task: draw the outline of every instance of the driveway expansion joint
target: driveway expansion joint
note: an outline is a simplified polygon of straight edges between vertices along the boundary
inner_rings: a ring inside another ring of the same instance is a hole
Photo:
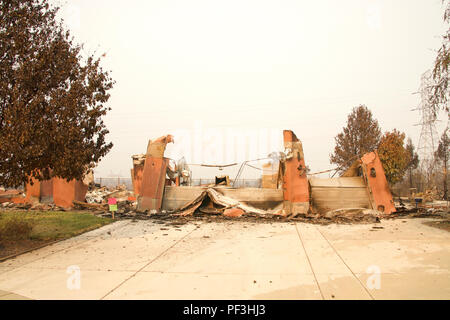
[[[168,248],[162,252],[157,256],[151,260],[138,270],[135,272],[129,277],[120,283],[106,294],[102,297],[101,296],[100,300],[104,300],[105,298],[116,290],[128,281],[133,278],[140,272],[151,264],[158,259],[175,246],[186,238],[195,231],[199,229],[200,228],[195,228],[189,232],[178,240]]]

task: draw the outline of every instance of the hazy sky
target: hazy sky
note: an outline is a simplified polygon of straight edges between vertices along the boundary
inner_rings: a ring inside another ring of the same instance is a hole
[[[188,150],[188,162],[223,163],[256,155],[267,156],[266,147],[282,150],[281,133],[283,129],[292,129],[303,142],[306,162],[313,171],[330,169],[329,156],[334,147],[334,137],[341,131],[352,108],[360,104],[368,105],[384,131],[398,128],[418,143],[420,127],[414,126],[419,120],[419,113],[410,111],[419,104],[419,96],[411,94],[419,88],[421,74],[432,66],[444,28],[442,19],[443,9],[440,0],[311,0],[307,1],[265,0],[206,0],[154,1],[70,0],[69,2],[53,1],[62,5],[62,15],[77,41],[84,43],[86,52],[107,53],[103,64],[117,82],[109,102],[112,110],[105,119],[114,147],[97,168],[96,176],[118,175],[128,177],[132,166],[131,155],[145,152],[148,140],[170,133],[175,134],[176,142],[191,140]],[[237,147],[230,151],[226,142],[234,140],[245,145],[252,141],[260,141],[259,147],[251,150],[253,143],[245,150]],[[167,155],[177,158],[180,147],[170,146]],[[438,126],[439,135],[446,124],[446,116],[441,114],[443,121]],[[201,174],[212,178],[217,171],[210,170]],[[194,179],[201,173],[194,171]]]

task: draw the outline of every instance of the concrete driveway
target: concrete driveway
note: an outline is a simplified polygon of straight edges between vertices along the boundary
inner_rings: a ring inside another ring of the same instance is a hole
[[[18,257],[0,264],[0,299],[222,299],[450,299],[450,232],[423,225],[429,219],[406,219],[402,220],[385,220],[378,224],[321,226],[301,223],[248,223],[238,221],[210,223],[199,221],[178,226],[159,224],[153,221],[120,221],[96,230]]]

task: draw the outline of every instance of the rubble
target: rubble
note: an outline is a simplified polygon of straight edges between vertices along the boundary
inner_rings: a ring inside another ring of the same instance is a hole
[[[353,218],[357,216],[361,216],[368,215],[376,217],[380,217],[383,213],[379,211],[370,209],[362,208],[346,208],[344,209],[339,209],[330,211],[324,214],[324,217],[330,219],[338,217]]]
[[[230,209],[225,209],[223,213],[224,216],[228,217],[237,218],[235,217],[240,217],[246,213],[241,209],[237,208],[232,208]]]
[[[117,214],[122,214],[130,212],[135,211],[136,207],[136,198],[132,191],[128,191],[125,185],[120,185],[113,188],[102,187],[98,188],[94,188],[88,191],[86,195],[86,202],[77,201],[73,201],[74,206],[78,209],[93,210],[98,214],[104,214],[109,211],[108,199],[115,198],[117,202],[118,209]]]
[[[106,198],[106,197],[111,191],[106,187],[99,187],[101,188],[96,188],[92,190],[88,190],[88,191],[86,194],[86,202],[89,203],[103,203]]]
[[[134,192],[128,191],[125,185],[119,185],[118,187],[112,188],[103,187],[97,188],[90,190],[86,193],[86,203],[106,203],[109,198],[116,198],[118,202],[123,201],[133,201],[134,197]]]
[[[66,211],[66,209],[62,207],[56,205],[52,203],[47,204],[45,203],[41,203],[36,201],[36,202],[31,203],[23,202],[24,203],[5,202],[0,204],[0,208],[3,210],[26,210],[47,211]]]
[[[10,202],[2,202],[4,203],[0,203],[0,207],[6,208],[10,208],[15,206],[14,203]]]
[[[430,189],[423,191],[425,192],[413,193],[411,194],[410,199],[412,201],[416,200],[414,199],[419,199],[426,203],[433,202],[439,199],[439,195],[437,189],[435,188],[431,189]]]
[[[364,208],[345,208],[343,209],[338,209],[327,212],[323,215],[324,218],[329,219],[336,221],[358,221],[375,222],[379,222],[381,217],[384,216],[382,212],[376,210]]]
[[[425,208],[427,207],[409,208],[403,206],[401,207],[397,207],[396,213],[388,216],[383,217],[386,219],[409,218],[427,218],[450,219],[450,211],[449,207]]]
[[[74,200],[73,203],[75,208],[78,209],[96,210],[99,211],[106,211],[108,210],[108,206],[105,202],[104,204],[98,203],[87,203]]]
[[[404,198],[399,198],[395,200],[396,208],[396,215],[412,215],[420,213],[435,214],[446,213],[450,212],[450,201],[438,200],[415,202],[418,197],[414,197]],[[418,193],[414,195],[419,195]]]
[[[126,189],[126,186],[122,185],[124,186],[119,186],[117,190],[106,195],[106,198],[116,198],[118,202],[129,201],[133,201],[135,200],[134,193]]]
[[[9,202],[14,203],[19,203],[23,202],[24,196],[23,192],[19,190],[5,190],[5,188],[0,188],[0,204]]]
[[[226,209],[240,209],[243,213],[249,214],[266,215],[268,212],[250,206],[240,202],[234,199],[227,197],[222,194],[217,190],[213,188],[208,188],[200,194],[201,195],[196,198],[185,205],[176,210],[174,214],[182,216],[193,215],[198,209],[201,213],[212,214],[223,214]]]

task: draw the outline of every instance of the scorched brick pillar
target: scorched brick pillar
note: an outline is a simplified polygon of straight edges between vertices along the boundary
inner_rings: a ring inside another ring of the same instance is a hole
[[[295,216],[299,214],[306,214],[309,209],[309,188],[303,151],[302,144],[293,132],[289,130],[283,130],[284,144],[287,154],[284,173],[283,182],[284,206],[284,214]]]

